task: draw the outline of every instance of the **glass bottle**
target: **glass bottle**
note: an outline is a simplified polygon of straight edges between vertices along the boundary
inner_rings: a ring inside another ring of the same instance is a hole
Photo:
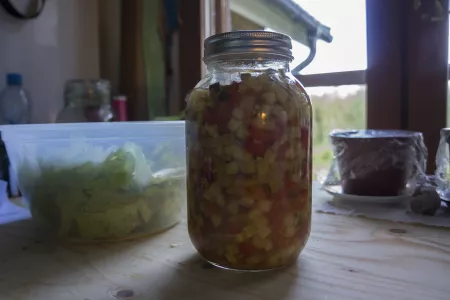
[[[112,121],[113,117],[111,106],[111,89],[110,82],[106,80],[91,80],[78,79],[68,81],[65,86],[64,93],[65,107],[58,116],[57,122],[62,123],[89,122],[107,122]]]
[[[21,74],[17,73],[7,73],[6,80],[7,85],[0,94],[0,124],[7,124],[12,125],[23,124],[27,124],[30,122],[32,110],[32,101],[30,96],[26,89],[23,88],[23,78]],[[15,174],[11,168],[4,143],[0,137],[0,179],[8,182],[8,195],[11,197],[18,197],[20,194]]]
[[[188,98],[186,113],[186,125],[188,212],[188,227],[191,240],[202,257],[211,263],[222,268],[253,271],[277,268],[294,262],[304,247],[309,236],[311,221],[311,136],[312,112],[310,100],[303,87],[289,72],[289,63],[293,59],[291,51],[292,47],[290,38],[282,34],[259,31],[242,31],[215,35],[205,40],[205,60],[209,72],[197,85]]]

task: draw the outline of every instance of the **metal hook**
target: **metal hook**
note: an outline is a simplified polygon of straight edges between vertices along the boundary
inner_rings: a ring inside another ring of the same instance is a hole
[[[300,71],[307,67],[312,61],[315,57],[316,53],[317,35],[315,31],[313,34],[308,34],[308,45],[310,49],[310,52],[307,58],[301,63],[292,70],[292,74],[297,75],[301,72]]]

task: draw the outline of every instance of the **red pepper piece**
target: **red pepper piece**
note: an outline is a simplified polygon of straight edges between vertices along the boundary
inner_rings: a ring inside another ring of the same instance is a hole
[[[302,190],[297,196],[293,197],[290,198],[290,202],[292,210],[297,211],[303,211],[306,207],[307,202],[308,204],[309,198],[309,194],[308,190]]]
[[[233,235],[241,233],[244,228],[246,223],[245,222],[244,220],[229,219],[227,223],[226,221],[225,228],[225,230],[224,228],[226,234],[233,234]]]
[[[280,249],[284,249],[294,244],[298,239],[297,235],[291,238],[287,238],[282,235],[277,233],[278,234],[272,234],[271,238],[273,243],[274,247]]]
[[[305,151],[308,150],[309,150],[310,140],[310,131],[308,127],[302,127],[301,130],[301,140],[302,146]]]
[[[256,250],[252,243],[248,242],[244,242],[240,244],[239,245],[239,252],[245,256],[250,256],[254,254]]]
[[[289,211],[290,213],[290,206],[288,201],[284,198],[282,199],[274,200],[271,211],[267,214],[267,216],[272,228],[276,230],[282,229],[284,225],[284,219],[286,216]]]
[[[246,151],[247,151],[254,156],[261,157],[263,157],[266,151],[269,147],[268,145],[258,140],[254,140],[253,138],[249,137],[244,143],[244,147]]]

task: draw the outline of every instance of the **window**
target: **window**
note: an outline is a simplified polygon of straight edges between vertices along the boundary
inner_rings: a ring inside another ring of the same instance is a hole
[[[350,129],[355,128],[360,129],[366,127],[366,90],[365,85],[343,85],[335,87],[314,87],[306,88],[313,104],[313,166],[315,179],[328,171],[333,154],[329,141],[328,134],[331,130],[338,128],[345,129]]]
[[[334,39],[330,44],[318,39],[315,59],[301,72],[300,81],[304,84],[313,104],[313,169],[314,177],[327,171],[333,158],[333,154],[328,137],[330,131],[337,128],[344,129],[362,129],[366,127],[366,91],[364,83],[364,71],[367,67],[366,44],[365,0],[295,0],[300,6],[320,22],[330,27]],[[232,4],[232,26],[234,30],[255,29],[275,30],[266,25],[278,26],[277,20],[270,21],[271,15],[267,16],[266,24],[257,24],[253,22],[259,19],[247,20],[248,14],[238,14],[242,11],[238,9],[233,12]],[[310,51],[305,42],[294,41],[293,46],[294,61],[290,64],[292,69],[304,61]],[[264,6],[264,0],[258,0]]]
[[[313,61],[302,72],[302,74],[313,74],[337,72],[360,70],[364,70],[367,68],[366,39],[366,31],[365,0],[343,0],[339,1],[327,0],[294,0],[304,9],[322,23],[331,28],[331,32],[333,36],[333,40],[330,44],[319,40],[317,44],[317,53]],[[298,64],[305,58],[309,51],[306,46],[294,41],[293,50],[295,58],[293,64]]]
[[[277,1],[263,0],[209,0],[221,9],[214,14],[220,15],[223,21],[228,16],[228,22],[218,22],[221,27],[215,28],[216,32],[232,30],[270,29],[289,34],[294,40],[295,64],[304,60],[309,53],[305,31],[292,26],[298,16],[293,7],[294,12],[290,22],[268,9],[269,4],[295,2],[320,22],[330,27],[334,40],[329,44],[318,40],[315,59],[297,76],[310,93],[314,106],[320,107],[324,100],[323,96],[328,93],[328,97],[334,97],[344,105],[351,103],[338,96],[340,88],[345,89],[349,86],[359,86],[364,96],[360,97],[362,113],[361,117],[365,119],[362,126],[360,120],[343,124],[337,122],[331,126],[358,128],[363,127],[375,129],[405,129],[423,132],[429,155],[428,172],[434,172],[434,158],[439,140],[439,130],[447,124],[450,126],[450,104],[446,105],[447,91],[450,95],[448,76],[450,62],[448,46],[449,25],[448,20],[448,0],[399,1],[383,0],[281,0]],[[316,157],[328,159],[327,151],[323,151],[319,143],[324,140],[318,138],[316,128],[314,149],[315,167],[320,168],[321,161]],[[223,9],[227,5],[216,5],[228,3],[229,12]],[[186,34],[186,38],[192,43],[192,37]],[[202,41],[195,43],[200,46]],[[192,61],[186,54],[186,59]]]

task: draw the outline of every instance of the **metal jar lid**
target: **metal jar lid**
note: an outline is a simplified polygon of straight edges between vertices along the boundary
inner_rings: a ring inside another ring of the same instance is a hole
[[[223,33],[214,35],[206,39],[204,43],[204,61],[206,62],[218,56],[230,54],[260,54],[273,55],[291,61],[293,60],[291,38],[286,35],[274,32],[262,31],[257,30],[253,31],[239,31]]]

